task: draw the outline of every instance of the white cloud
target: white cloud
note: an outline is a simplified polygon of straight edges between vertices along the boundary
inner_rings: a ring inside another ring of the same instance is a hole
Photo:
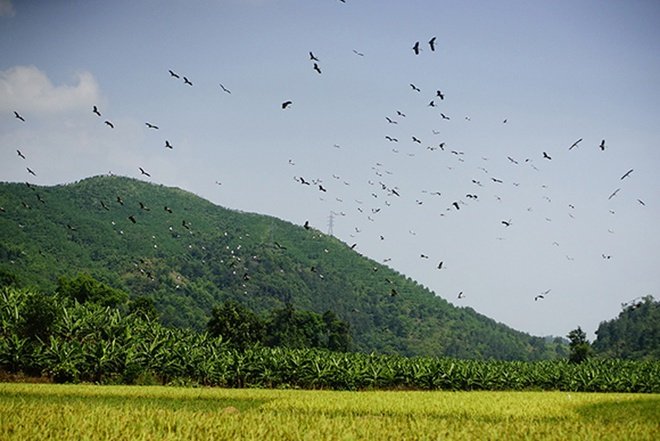
[[[54,85],[43,71],[34,66],[15,66],[0,72],[0,110],[14,110],[19,109],[26,112],[41,113],[49,113],[91,108],[93,104],[98,102],[100,94],[98,85],[92,74],[88,72],[80,72],[75,75],[75,85]]]
[[[11,17],[15,16],[15,11],[12,3],[11,0],[0,0],[0,17]]]

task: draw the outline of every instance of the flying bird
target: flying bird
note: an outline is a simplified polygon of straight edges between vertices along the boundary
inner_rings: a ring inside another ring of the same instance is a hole
[[[394,124],[398,124],[398,122],[386,116],[385,119],[389,122],[387,123]]]
[[[100,117],[101,115],[100,111],[99,111],[97,106],[95,104],[93,107],[93,113]]]
[[[148,122],[145,123],[145,124],[148,128],[153,129],[154,129],[158,130],[159,128],[159,127]]]
[[[26,168],[27,170],[29,174],[30,174],[36,177],[36,175],[34,171],[27,167]]]
[[[288,107],[292,104],[292,101],[286,101],[282,103],[281,106],[282,109],[286,109]]]
[[[322,73],[320,68],[318,64],[319,63],[314,63],[313,68],[318,74],[321,74]]]
[[[143,176],[144,175],[148,177],[150,177],[152,176],[141,167],[139,167],[140,172]]]
[[[443,261],[440,261],[438,265],[437,264],[437,269],[442,269],[443,265]]]
[[[358,56],[364,57],[364,53],[358,51],[354,49],[353,48],[353,53],[357,55]]]
[[[459,299],[461,299],[465,297],[463,293],[463,291],[459,292],[459,293],[457,297]]]
[[[419,55],[420,51],[419,42],[418,40],[412,48],[415,54],[415,55]]]
[[[22,121],[23,122],[25,122],[25,119],[16,111],[14,111],[14,114],[15,118],[16,118]]]
[[[22,158],[22,159],[26,159],[26,158],[23,154],[19,149],[15,150],[17,151],[18,156]]]
[[[546,159],[550,160],[552,159],[544,150],[543,154],[543,158]]]
[[[458,201],[457,203],[456,201],[451,204],[458,210],[460,210],[460,205],[459,207]]]
[[[410,83],[411,88],[415,91],[417,92],[421,92],[421,90],[414,85],[415,84]]]
[[[164,210],[169,213],[172,214],[173,210],[172,212],[172,209],[167,206],[164,206]]]
[[[444,94],[439,90],[436,91],[436,95],[439,99],[440,97],[440,100],[444,100]]]
[[[121,197],[119,196],[116,197],[117,202],[121,205],[124,205],[124,203]]]
[[[442,119],[446,120],[450,120],[450,117],[447,116],[443,113],[439,114],[441,115]]]
[[[308,220],[306,220],[303,226],[304,226],[305,229],[308,230],[311,228]]]
[[[165,147],[171,149],[173,149],[173,147],[167,139],[165,142]]]
[[[435,36],[431,38],[428,43],[430,47],[431,51],[435,51],[435,44],[436,38]]]
[[[106,207],[108,206],[104,203],[105,202],[101,200],[100,202],[102,207],[107,211],[109,211],[109,207]]]
[[[193,86],[193,84],[188,78],[184,76],[183,78],[184,82],[184,84],[186,84],[190,86]]]
[[[600,144],[599,147],[603,152],[606,149],[605,140],[606,139],[603,139]]]
[[[317,62],[321,61],[312,53],[314,52],[309,51],[310,60],[313,61]]]
[[[139,202],[140,208],[145,211],[150,211],[150,207],[149,209],[143,202]]]
[[[136,219],[135,219],[134,215],[129,215],[128,218],[134,225],[136,223]]]
[[[220,85],[221,89],[225,92],[229,94],[231,94],[231,91],[225,87],[222,83],[218,84]]]
[[[570,150],[577,146],[582,140],[582,138],[579,139],[572,144],[569,148],[569,150]]]
[[[617,188],[608,198],[608,200],[612,199],[620,190],[622,188]]]
[[[180,76],[178,74],[171,70],[168,70],[169,74],[173,77],[176,78],[180,78]]]
[[[107,119],[104,123],[110,127],[110,128],[114,128],[114,124],[108,120]]]
[[[621,180],[622,180],[629,176],[633,171],[633,169],[631,169],[625,173],[620,179]]]

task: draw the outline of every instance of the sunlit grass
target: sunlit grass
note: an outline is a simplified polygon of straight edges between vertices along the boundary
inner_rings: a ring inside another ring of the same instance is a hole
[[[116,386],[0,384],[0,440],[182,440],[203,439],[226,440],[351,440],[355,439],[386,440],[545,439],[652,440],[660,437],[660,396],[656,394],[602,394],[551,392],[353,392]]]

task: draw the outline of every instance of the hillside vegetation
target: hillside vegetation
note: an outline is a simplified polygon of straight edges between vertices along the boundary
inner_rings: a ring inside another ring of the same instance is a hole
[[[231,299],[258,313],[288,305],[322,314],[329,310],[349,324],[356,351],[368,352],[444,356],[475,359],[530,360],[565,357],[565,345],[516,331],[468,308],[457,308],[412,280],[383,265],[362,256],[344,243],[313,228],[304,228],[275,218],[225,209],[185,191],[116,176],[98,176],[67,185],[44,187],[15,183],[0,183],[0,280],[3,284],[30,287],[46,292],[54,291],[58,277],[86,273],[114,288],[127,292],[133,298],[143,296],[153,300],[164,325],[204,330],[214,306]]]

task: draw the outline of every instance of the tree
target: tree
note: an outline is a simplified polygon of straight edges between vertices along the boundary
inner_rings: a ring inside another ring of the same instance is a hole
[[[569,361],[573,363],[580,363],[586,360],[591,355],[592,351],[591,345],[589,343],[586,338],[586,333],[579,327],[571,331],[567,336],[570,341],[569,346],[570,351],[569,356]]]
[[[21,309],[20,335],[24,337],[35,340],[47,341],[53,330],[59,315],[60,310],[54,296],[31,292],[27,294]]]
[[[323,315],[323,320],[326,327],[327,339],[326,348],[332,351],[347,352],[350,350],[352,343],[350,332],[350,325],[346,322],[341,321],[333,311],[326,311]]]
[[[152,298],[144,296],[140,296],[133,300],[129,304],[129,312],[132,313],[137,314],[148,319],[148,320],[153,321],[158,319],[159,315]]]
[[[250,346],[261,342],[264,337],[264,323],[254,312],[235,301],[226,301],[222,305],[214,307],[212,311],[212,316],[207,325],[207,329],[210,335],[217,337],[220,336],[230,345],[238,349],[244,349]]]
[[[56,293],[65,297],[74,299],[81,303],[91,302],[101,305],[115,308],[127,302],[128,298],[128,294],[121,290],[113,288],[95,279],[88,274],[79,274],[76,278],[58,277]]]

